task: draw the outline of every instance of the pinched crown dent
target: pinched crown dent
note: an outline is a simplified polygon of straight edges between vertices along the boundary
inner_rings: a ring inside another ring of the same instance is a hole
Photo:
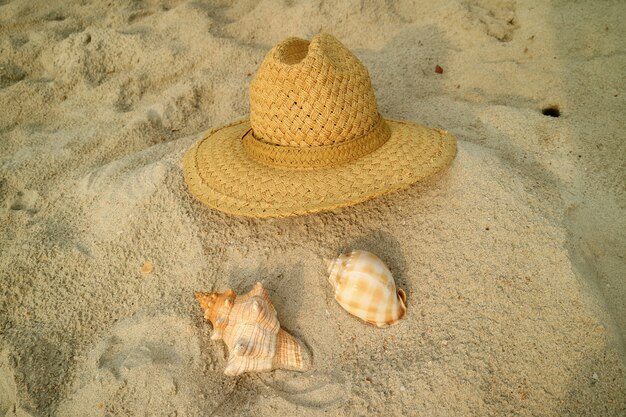
[[[314,37],[310,42],[299,38],[289,38],[272,49],[266,56],[250,86],[251,125],[255,137],[263,142],[276,145],[305,148],[340,144],[365,135],[375,127],[380,119],[374,94],[368,72],[356,56],[331,35],[323,33]]]
[[[302,62],[308,53],[310,42],[303,39],[293,37],[285,40],[278,45],[273,50],[273,59],[286,65],[294,65]]]

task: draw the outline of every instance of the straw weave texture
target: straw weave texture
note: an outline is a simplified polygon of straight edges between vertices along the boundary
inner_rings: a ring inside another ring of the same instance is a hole
[[[310,147],[288,146],[278,146],[266,143],[256,138],[252,129],[244,135],[243,142],[249,157],[260,162],[268,165],[288,167],[295,169],[307,169],[334,166],[353,161],[372,152],[386,142],[390,136],[390,130],[381,116],[377,123],[366,133],[350,140],[330,145]]]
[[[384,119],[379,115],[368,72],[356,57],[332,36],[322,33],[309,41],[290,37],[268,53],[250,86],[250,118],[207,133],[183,156],[183,169],[186,182],[192,194],[206,205],[228,213],[252,217],[283,217],[317,212],[350,205],[408,186],[442,169],[450,163],[456,152],[456,140],[446,132],[412,123]]]
[[[283,217],[317,212],[355,204],[388,192],[404,188],[427,176],[434,174],[449,164],[456,152],[456,143],[453,137],[444,132],[409,123],[387,120],[391,133],[390,139],[377,150],[353,162],[335,167],[315,170],[295,170],[264,165],[249,158],[240,139],[250,128],[250,121],[243,121],[207,135],[192,147],[186,154],[183,161],[185,179],[192,194],[205,204],[231,214],[252,217]]]
[[[256,137],[266,142],[278,145],[311,147],[337,144],[363,135],[372,129],[379,119],[378,109],[367,70],[355,56],[333,37],[327,34],[320,34],[310,42],[295,38],[289,38],[270,51],[250,85],[251,123]]]

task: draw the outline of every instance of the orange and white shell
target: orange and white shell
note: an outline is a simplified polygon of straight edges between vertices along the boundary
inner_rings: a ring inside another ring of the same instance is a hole
[[[225,371],[226,375],[235,376],[247,372],[256,372],[269,371],[277,368],[304,372],[312,366],[309,352],[296,339],[281,328],[274,308],[267,293],[261,283],[257,282],[255,286],[248,294],[238,296],[231,289],[223,293],[194,293],[204,312],[204,318],[212,323],[214,331],[211,340],[217,340],[222,339],[230,351]]]
[[[328,262],[329,282],[333,285],[335,298],[345,310],[367,322],[379,327],[387,327],[395,324],[405,316],[406,310],[405,304],[406,296],[402,289],[396,289],[395,282],[390,271],[380,258],[369,252],[361,250],[356,250],[349,253],[340,255],[337,259]]]

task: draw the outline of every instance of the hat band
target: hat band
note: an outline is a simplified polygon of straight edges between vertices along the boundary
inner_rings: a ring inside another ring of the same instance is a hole
[[[266,143],[255,137],[252,128],[245,132],[242,139],[245,150],[249,158],[268,165],[298,169],[332,167],[353,161],[373,152],[385,143],[391,135],[390,130],[383,118],[379,116],[379,120],[373,128],[363,135],[345,142],[333,145],[309,147],[303,147],[285,146]]]

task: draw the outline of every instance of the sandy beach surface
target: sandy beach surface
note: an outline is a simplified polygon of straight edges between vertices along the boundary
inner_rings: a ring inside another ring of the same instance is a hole
[[[279,0],[206,1],[0,1],[0,416],[591,416],[626,416],[626,83],[626,4],[622,1],[414,1],[301,1]],[[445,129],[458,137],[458,155],[449,169],[405,191],[332,212],[288,219],[252,220],[228,216],[199,204],[186,190],[180,164],[182,155],[205,131],[248,115],[248,85],[267,50],[287,36],[311,37],[321,31],[332,33],[355,53],[368,68],[382,114]],[[210,340],[211,329],[193,296],[194,291],[248,291],[257,280],[266,286],[283,327],[303,341],[313,353],[314,369],[306,373],[280,371],[231,377],[223,375],[226,353],[222,344]],[[408,297],[408,316],[398,325],[382,331],[350,317],[334,300],[323,261],[349,249],[367,249],[381,256]],[[140,272],[147,260],[155,266],[151,273]]]

